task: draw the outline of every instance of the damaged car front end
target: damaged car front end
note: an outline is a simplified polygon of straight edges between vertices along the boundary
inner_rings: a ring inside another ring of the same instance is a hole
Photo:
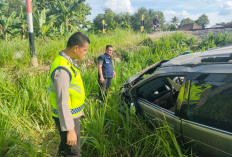
[[[148,77],[144,77],[151,74],[155,71],[161,66],[161,64],[166,62],[169,60],[162,60],[146,68],[132,76],[127,80],[121,88],[120,91],[120,93],[122,101],[123,104],[132,105],[134,104],[133,97],[133,93],[131,93],[131,91],[136,84],[142,80],[146,79]]]

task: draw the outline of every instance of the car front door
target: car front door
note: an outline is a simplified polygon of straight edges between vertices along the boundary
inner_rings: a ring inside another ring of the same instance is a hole
[[[137,102],[140,107],[147,115],[151,119],[158,123],[164,123],[160,120],[164,120],[164,122],[168,122],[167,123],[171,128],[173,130],[180,135],[180,125],[181,121],[179,117],[177,116],[175,116],[174,112],[170,111],[158,106],[158,105],[150,103],[150,102],[140,98]]]
[[[137,104],[139,107],[139,109],[143,111],[149,118],[162,123],[163,122],[167,122],[170,127],[177,133],[180,134],[180,125],[181,121],[179,117],[175,115],[176,101],[179,91],[182,82],[184,78],[179,76],[162,76],[149,81],[141,86],[137,89]]]

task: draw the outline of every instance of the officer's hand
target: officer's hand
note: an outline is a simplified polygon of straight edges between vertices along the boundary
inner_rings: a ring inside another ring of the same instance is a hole
[[[104,78],[102,76],[100,79],[101,84],[102,83],[104,82]]]
[[[74,128],[70,130],[69,130],[67,134],[67,145],[73,146],[77,144],[77,138],[76,133],[74,129]]]
[[[82,111],[82,116],[85,118],[86,117],[84,111]]]
[[[114,70],[113,73],[113,77],[116,78],[116,74]]]

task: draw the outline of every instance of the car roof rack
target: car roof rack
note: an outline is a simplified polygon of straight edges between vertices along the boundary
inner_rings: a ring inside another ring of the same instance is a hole
[[[201,59],[201,62],[230,62],[232,59],[232,52],[231,55],[230,53],[228,57],[210,57]]]

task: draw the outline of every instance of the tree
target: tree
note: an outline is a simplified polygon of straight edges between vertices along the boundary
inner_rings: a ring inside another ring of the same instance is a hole
[[[25,0],[3,0],[1,1],[0,2],[0,10],[2,11],[0,11],[4,16],[9,17],[12,12],[15,12],[17,14],[21,12],[21,6],[25,12],[26,11],[25,2]]]
[[[215,24],[217,25],[223,25],[224,27],[228,27],[232,26],[232,21],[230,22],[225,22]]]
[[[120,27],[124,29],[131,28],[131,24],[130,20],[131,22],[131,17],[129,13],[119,13],[121,14],[116,14],[114,19],[115,23],[116,21],[117,27]]]
[[[140,30],[141,22],[141,17],[143,13],[145,15],[146,14],[147,10],[146,8],[142,7],[143,8],[139,8],[137,12],[133,15],[131,16],[131,20],[132,28],[133,30],[138,31]],[[146,18],[148,17],[145,16],[146,21],[148,20]],[[146,24],[146,23],[147,22],[143,23]]]
[[[16,16],[16,12],[12,12],[9,16],[10,17],[7,17],[3,15],[1,15],[0,20],[0,36],[7,41],[8,41],[9,37],[13,36],[17,36],[15,35],[19,34],[20,30],[20,25],[21,23],[19,17]]]
[[[86,16],[91,14],[90,13],[91,8],[88,4],[84,4],[85,0],[38,0],[34,2],[35,11],[34,12],[38,15],[36,16],[40,16],[40,14],[44,14],[42,12],[45,8],[46,14],[46,23],[53,23],[54,27],[58,28],[58,30],[61,34],[67,31],[77,29],[77,26],[84,25],[86,21]]]
[[[95,31],[103,29],[102,28],[102,20],[105,20],[106,26],[106,30],[113,30],[118,27],[125,28],[130,28],[131,26],[130,22],[131,18],[130,14],[129,13],[125,13],[115,14],[111,9],[107,8],[106,10],[105,8],[105,14],[99,14],[94,18],[93,23],[95,27]]]
[[[105,10],[105,14],[99,14],[94,18],[93,22],[95,27],[95,31],[98,30],[102,30],[103,26],[102,25],[102,20],[105,20],[106,28],[106,30],[112,30],[116,28],[116,23],[114,19],[116,15],[115,14],[111,9],[107,8]]]
[[[131,23],[133,30],[138,31],[140,30],[141,22],[141,17],[143,13],[145,17],[144,22],[144,27],[146,31],[151,32],[152,30],[153,22],[153,20],[157,14],[161,25],[161,27],[162,27],[165,21],[163,13],[158,11],[157,12],[152,9],[146,10],[148,9],[141,7],[143,8],[138,9],[138,10],[135,14],[131,16]]]
[[[100,30],[102,30],[102,21],[104,18],[104,14],[98,14],[93,20],[94,28],[95,26],[95,31]]]
[[[55,16],[50,16],[49,20],[48,20],[46,15],[47,13],[46,14],[46,9],[42,9],[44,10],[38,11],[38,10],[34,12],[33,17],[33,22],[35,34],[38,36],[49,36],[49,32],[50,33],[54,31],[53,29],[54,23],[53,21],[55,21]]]
[[[195,22],[193,20],[189,18],[184,18],[186,19],[182,19],[180,23],[180,26],[182,26],[186,24],[191,24]]]
[[[63,34],[68,31],[72,31],[79,28],[76,28],[81,25],[85,25],[89,24],[86,19],[86,16],[91,14],[90,13],[91,8],[88,4],[84,4],[85,0],[32,0],[33,10],[33,15],[34,21],[35,35],[49,35],[50,32],[59,32],[59,34]],[[0,35],[4,38],[11,36],[15,36],[15,33],[20,32],[22,37],[25,38],[27,27],[25,0],[0,0]],[[7,20],[13,17],[15,18],[15,22],[11,20]],[[21,29],[20,31],[17,30]]]
[[[106,23],[107,27],[107,30],[114,30],[116,27],[116,22],[114,21],[115,15],[115,14],[111,9],[107,8],[105,10],[104,19]]]
[[[168,26],[168,30],[173,31],[174,31],[178,28],[177,27],[175,24],[172,24]]]
[[[0,35],[3,39],[8,40],[9,40],[9,38],[16,36],[20,33],[21,33],[21,37],[23,38],[25,37],[26,29],[26,16],[24,16],[25,11],[26,13],[25,2],[22,0],[4,0],[0,1]]]
[[[171,22],[173,23],[171,24],[178,25],[179,19],[175,16],[173,17]]]
[[[27,22],[27,14],[25,10],[24,11],[24,6],[21,6],[21,10],[19,16],[19,18],[21,22],[20,24],[21,24],[20,28],[21,26],[20,34],[21,32],[21,38],[24,39],[26,38],[27,26],[28,25]]]
[[[200,26],[202,26],[202,28],[205,28],[206,25],[209,24],[209,20],[207,15],[204,14],[200,16],[195,22]]]
[[[171,32],[172,31],[177,29],[179,20],[175,15],[172,19],[171,23],[172,23],[170,27]]]

